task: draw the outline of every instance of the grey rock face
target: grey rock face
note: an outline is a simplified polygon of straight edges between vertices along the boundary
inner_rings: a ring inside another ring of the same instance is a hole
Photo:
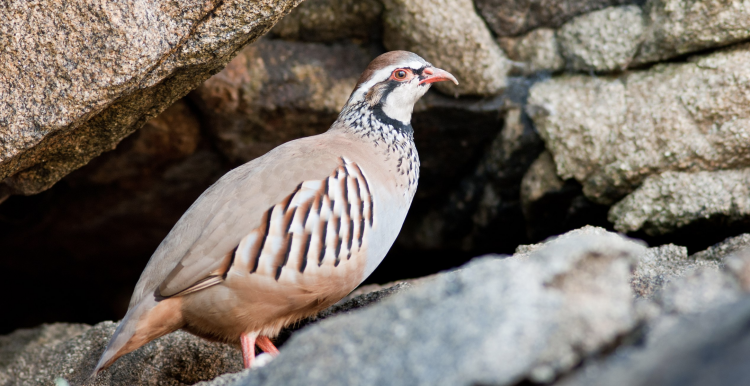
[[[740,251],[750,246],[750,234],[747,233],[729,238],[721,242],[702,251],[695,253],[690,257],[693,259],[720,261],[726,256]]]
[[[635,189],[649,175],[668,170],[694,171],[739,168],[750,164],[750,149],[746,144],[750,134],[750,109],[750,95],[747,91],[750,80],[750,45],[740,45],[735,48],[696,58],[685,64],[659,65],[647,71],[635,72],[616,78],[576,76],[563,76],[536,84],[530,91],[528,111],[555,160],[558,175],[564,179],[572,177],[581,182],[587,197],[599,203],[609,204]]]
[[[631,280],[631,284],[636,295],[640,297],[650,298],[668,283],[677,278],[683,276],[689,271],[704,267],[712,269],[716,272],[719,268],[719,262],[714,260],[709,260],[693,257],[688,257],[687,252],[687,248],[678,246],[671,244],[667,244],[659,247],[649,248],[640,258]]]
[[[500,48],[496,44],[481,18],[476,14],[473,2],[469,0],[440,0],[436,1],[424,0],[385,0],[384,25],[384,44],[390,50],[406,50],[415,52],[434,65],[451,73],[457,78],[460,84],[456,86],[450,82],[437,83],[437,89],[449,95],[491,95],[500,93],[506,85],[506,75],[510,67],[506,57]]]
[[[613,5],[632,3],[637,1],[621,0],[575,0],[571,1],[561,0],[476,0],[477,8],[492,30],[499,36],[514,36],[522,34],[538,27],[548,27],[555,28],[560,26],[573,17]]]
[[[557,32],[557,36],[561,49],[561,53],[565,60],[568,68],[577,71],[590,71],[605,72],[625,69],[630,64],[640,45],[641,36],[644,30],[643,18],[641,8],[634,5],[628,6],[612,7],[579,16],[564,24]]]
[[[434,385],[512,384],[527,377],[537,381],[549,381],[558,373],[575,365],[581,356],[599,349],[635,324],[629,280],[629,270],[644,247],[611,233],[593,234],[589,232],[550,242],[524,260],[488,258],[480,259],[455,272],[445,274],[365,310],[325,321],[292,337],[276,360],[255,372],[247,373],[236,385],[350,385],[355,384]]]
[[[233,162],[246,162],[264,154],[282,143],[304,136],[314,135],[326,131],[335,120],[356,84],[360,74],[371,59],[368,53],[354,44],[342,44],[326,45],[318,43],[304,43],[265,39],[246,47],[226,68],[202,84],[190,97],[204,114],[222,152]]]
[[[498,39],[498,42],[505,51],[510,59],[524,63],[526,72],[531,73],[542,71],[550,71],[552,72],[560,70],[564,67],[565,62],[559,51],[557,38],[553,29],[545,28],[538,28],[518,38],[506,37]]]
[[[639,63],[651,62],[666,59],[680,55],[709,48],[722,46],[743,41],[750,38],[750,4],[741,0],[648,0],[644,6],[647,22],[643,43],[634,62]]]
[[[661,234],[666,233],[700,219],[707,219],[712,217],[721,216],[729,220],[737,220],[750,215],[750,169],[740,169],[709,172],[688,173],[680,172],[665,172],[659,175],[650,177],[638,189],[610,208],[609,219],[619,231],[628,232],[642,229],[651,234]]]
[[[381,26],[381,15],[383,7],[379,1],[371,0],[306,0],[286,17],[284,17],[270,32],[283,39],[302,41],[313,41],[322,42],[350,38],[369,40]]]
[[[241,353],[236,348],[223,344],[211,343],[181,331],[170,334],[154,341],[130,354],[123,357],[107,370],[103,371],[92,383],[88,378],[109,338],[115,330],[116,324],[112,322],[102,322],[95,326],[82,328],[72,325],[58,324],[43,328],[43,335],[45,329],[65,330],[67,334],[59,334],[55,340],[45,345],[29,344],[23,350],[16,352],[6,366],[0,369],[0,385],[26,385],[53,384],[56,378],[63,378],[75,385],[174,385],[191,384],[214,378],[222,373],[239,371],[242,367]]]
[[[240,47],[264,34],[282,16],[290,11],[299,1],[259,1],[255,2],[198,0],[157,4],[135,1],[98,3],[82,2],[71,4],[45,0],[31,7],[26,1],[5,2],[0,13],[4,15],[0,24],[0,122],[3,134],[0,140],[0,178],[12,193],[33,194],[45,190],[69,172],[80,167],[99,154],[114,147],[117,143],[225,65]]]
[[[744,299],[722,307],[712,312],[687,317],[676,322],[668,332],[659,337],[648,341],[644,349],[624,348],[604,361],[591,364],[558,383],[561,386],[588,386],[601,385],[624,386],[669,385],[685,385],[690,386],[744,384],[750,379],[750,370],[745,359],[750,355],[750,335],[747,331],[747,326],[750,321],[750,300]]]
[[[728,255],[713,254],[727,264],[724,268],[700,267],[686,271],[683,276],[674,278],[653,296],[659,310],[651,313],[637,339],[640,343],[636,345],[623,344],[611,355],[590,361],[579,370],[565,377],[559,384],[563,386],[582,385],[633,385],[678,384],[682,385],[745,384],[750,377],[746,364],[743,360],[749,353],[747,325],[750,320],[750,304],[747,297],[748,286],[744,286],[744,279],[750,278],[750,250],[745,249]],[[738,245],[736,239],[730,239],[719,245]]]

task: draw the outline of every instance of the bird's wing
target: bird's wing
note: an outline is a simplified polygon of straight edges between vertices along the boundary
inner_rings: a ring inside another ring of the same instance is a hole
[[[157,290],[158,294],[165,297],[188,293],[218,283],[230,264],[235,251],[242,239],[259,227],[269,227],[270,221],[287,221],[288,215],[276,220],[270,218],[279,204],[288,208],[294,196],[315,181],[324,181],[342,165],[341,153],[337,149],[353,145],[347,138],[329,132],[316,136],[299,139],[280,146],[265,155],[229,172],[199,197],[183,216],[156,250],[140,278],[130,304],[131,308],[141,300],[145,294]]]

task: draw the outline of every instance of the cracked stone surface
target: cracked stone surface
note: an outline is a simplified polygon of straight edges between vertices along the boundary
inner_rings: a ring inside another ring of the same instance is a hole
[[[2,193],[34,194],[47,189],[64,176],[105,151],[113,149],[117,143],[224,66],[242,46],[264,34],[300,1],[294,0],[283,1],[197,0],[156,4],[141,0],[117,2],[75,2],[40,1],[32,5],[25,1],[7,1],[0,7],[4,16],[0,22],[0,112],[0,178],[3,182]]]
[[[620,77],[561,76],[537,83],[531,88],[527,110],[554,158],[559,176],[564,179],[573,178],[581,182],[586,197],[601,204],[611,204],[637,188],[648,176],[669,170],[690,172],[739,168],[750,165],[750,147],[745,145],[750,137],[750,75],[750,46],[745,44],[704,56],[694,58],[683,64],[660,64],[649,70],[631,72]]]

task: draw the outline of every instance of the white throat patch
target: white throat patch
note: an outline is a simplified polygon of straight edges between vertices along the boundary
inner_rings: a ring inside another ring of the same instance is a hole
[[[418,86],[414,88],[398,87],[387,95],[382,107],[383,111],[388,117],[399,121],[406,125],[410,124],[413,108],[416,101],[429,89],[430,85],[429,84],[423,87]]]

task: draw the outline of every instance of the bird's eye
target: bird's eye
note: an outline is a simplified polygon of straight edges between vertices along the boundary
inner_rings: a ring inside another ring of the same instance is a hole
[[[393,74],[394,78],[398,80],[402,80],[406,78],[407,77],[407,73],[405,70],[399,69],[400,70],[395,70]]]

